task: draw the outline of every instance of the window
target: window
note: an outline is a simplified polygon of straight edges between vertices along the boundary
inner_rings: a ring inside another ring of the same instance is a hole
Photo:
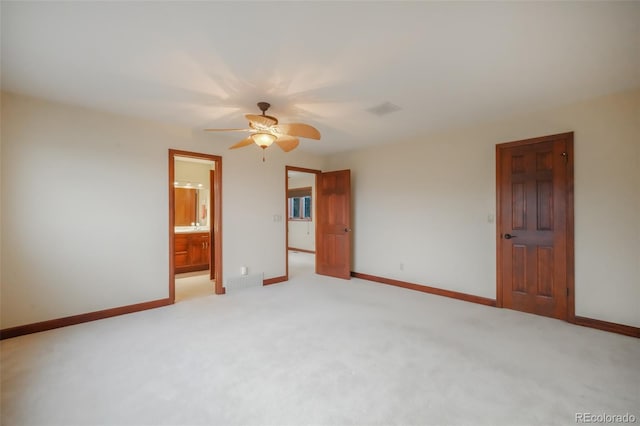
[[[288,198],[288,216],[289,220],[311,220],[312,216],[312,204],[311,187],[304,188],[295,188],[289,189]]]

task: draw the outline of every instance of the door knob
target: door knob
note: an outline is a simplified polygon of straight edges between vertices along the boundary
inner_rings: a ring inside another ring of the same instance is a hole
[[[351,228],[346,228],[345,227],[344,232],[350,232],[351,230]]]
[[[504,235],[504,238],[506,239],[517,238],[515,237],[517,236],[513,235],[507,233],[507,234]]]

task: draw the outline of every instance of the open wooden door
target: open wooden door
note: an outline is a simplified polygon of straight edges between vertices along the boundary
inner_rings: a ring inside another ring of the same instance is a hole
[[[573,133],[563,134],[497,145],[497,157],[498,233],[497,237],[498,277],[498,306],[540,315],[567,320],[574,316],[573,277]]]
[[[336,171],[317,174],[317,187],[316,191],[317,205],[316,246],[316,273],[349,280],[351,276],[351,195],[350,170]]]

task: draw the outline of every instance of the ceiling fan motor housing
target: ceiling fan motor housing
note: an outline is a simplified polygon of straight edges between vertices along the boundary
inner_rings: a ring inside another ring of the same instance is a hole
[[[266,102],[262,101],[264,102],[258,102],[257,104],[258,108],[262,111],[263,115],[270,107],[270,103]]]
[[[265,127],[270,127],[274,126],[278,124],[278,121],[276,117],[270,116],[265,114],[265,112],[271,107],[270,103],[266,102],[262,101],[264,102],[258,102],[257,104],[258,108],[262,111],[262,117],[265,117],[265,119],[259,121],[260,124]]]

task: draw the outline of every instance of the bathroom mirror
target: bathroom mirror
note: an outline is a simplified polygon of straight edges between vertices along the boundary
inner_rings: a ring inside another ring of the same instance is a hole
[[[209,188],[210,184],[210,172],[212,168],[212,163],[188,158],[175,157],[174,194],[175,227],[190,227],[194,226],[205,229],[209,227],[210,213],[210,192]]]
[[[208,226],[208,189],[200,189],[175,187],[175,226]]]
[[[197,207],[198,203],[197,190],[194,188],[175,188],[175,226],[189,226],[197,222]]]

